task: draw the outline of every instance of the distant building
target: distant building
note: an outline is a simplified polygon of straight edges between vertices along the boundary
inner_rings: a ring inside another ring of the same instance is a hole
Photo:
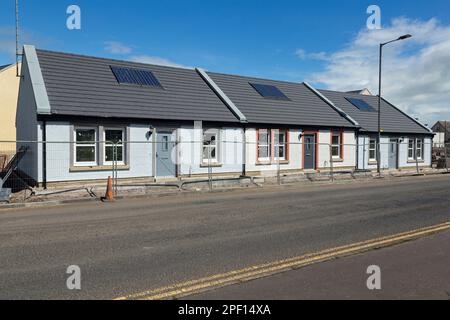
[[[371,96],[372,94],[369,89],[365,88],[360,90],[348,91],[347,93],[353,94],[357,94]]]
[[[0,66],[0,137],[0,141],[16,141],[16,113],[20,79],[21,78],[16,77],[16,64],[11,64],[13,65]]]
[[[444,143],[449,143],[450,141],[450,121],[439,121],[432,127],[432,131],[436,134],[433,140],[433,143],[435,147],[443,147]]]

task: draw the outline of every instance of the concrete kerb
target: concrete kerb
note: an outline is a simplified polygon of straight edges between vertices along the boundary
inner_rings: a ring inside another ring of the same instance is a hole
[[[334,181],[330,181],[328,173],[317,174],[315,178],[308,177],[307,174],[289,175],[282,175],[282,185],[278,187],[298,185],[306,187],[314,185],[343,184],[355,182],[366,182],[379,177],[371,172],[365,172],[363,173],[353,173],[335,174]],[[188,189],[179,189],[167,191],[156,191],[150,188],[130,188],[124,191],[124,195],[116,196],[116,200],[154,198],[202,193],[210,193],[207,182],[201,181],[190,181]],[[277,177],[254,177],[252,181],[244,182],[237,180],[234,182],[228,180],[214,182],[214,186],[213,193],[232,191],[244,188],[277,187]],[[88,202],[100,202],[101,198],[79,198],[18,203],[0,204],[0,212],[9,209],[33,208],[57,206]],[[389,180],[391,179],[421,176],[426,176],[447,174],[447,171],[429,170],[419,174],[412,172],[383,173],[382,177]],[[140,190],[139,195],[136,190]]]

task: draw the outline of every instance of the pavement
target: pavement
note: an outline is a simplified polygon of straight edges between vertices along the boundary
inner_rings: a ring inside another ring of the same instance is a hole
[[[123,200],[111,203],[92,202],[52,207],[0,210],[0,299],[111,299],[169,285],[330,248],[443,223],[450,221],[450,179],[447,175],[426,177],[415,177],[384,181],[357,182],[350,184],[269,187],[265,188],[213,193],[182,193],[176,196],[145,199]],[[81,270],[81,290],[67,290],[67,267],[77,265]]]
[[[450,300],[450,231],[442,233],[385,248],[312,265],[299,269],[198,294],[187,296],[184,300],[330,300],[355,299],[374,300],[388,299],[417,300],[427,299],[440,300]],[[367,281],[371,274],[367,274],[368,266],[378,266],[380,270],[380,289],[368,290]]]

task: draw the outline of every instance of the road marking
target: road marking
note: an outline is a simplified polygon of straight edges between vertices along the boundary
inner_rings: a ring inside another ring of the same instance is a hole
[[[178,298],[206,291],[271,275],[307,266],[312,264],[329,260],[337,257],[350,255],[388,246],[450,229],[450,221],[441,224],[383,237],[338,247],[328,249],[317,252],[264,264],[249,267],[242,269],[189,281],[146,291],[117,298],[114,300],[157,300],[174,298]]]

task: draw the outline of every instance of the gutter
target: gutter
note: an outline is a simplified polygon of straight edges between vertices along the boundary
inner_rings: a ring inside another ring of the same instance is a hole
[[[303,82],[304,85],[308,88],[320,98],[334,109],[342,116],[352,123],[353,124],[358,127],[361,127],[359,123],[351,117],[345,112],[340,108],[338,107],[326,97],[307,82]]]
[[[206,71],[200,68],[195,68],[196,71],[199,75],[222,101],[239,120],[242,123],[248,123],[248,121],[246,117],[239,109],[220,88],[209,76],[206,72]]]

